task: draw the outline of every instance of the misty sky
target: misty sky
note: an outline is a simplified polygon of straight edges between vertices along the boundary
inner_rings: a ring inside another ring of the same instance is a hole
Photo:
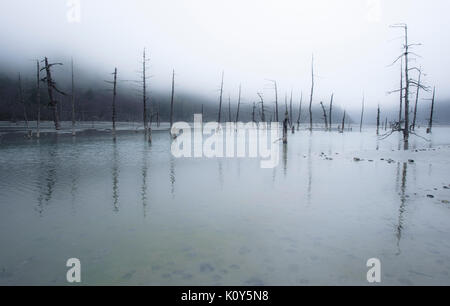
[[[375,106],[378,102],[383,106],[395,105],[399,99],[397,94],[389,96],[385,92],[399,87],[400,66],[386,67],[401,53],[401,30],[388,28],[390,24],[405,22],[409,24],[410,41],[423,43],[414,50],[422,56],[417,62],[427,74],[426,81],[428,85],[436,85],[439,98],[450,98],[450,89],[446,87],[450,71],[450,38],[450,23],[448,19],[450,4],[449,0],[316,0],[312,1],[290,0],[157,0],[81,0],[81,22],[68,22],[69,0],[1,0],[0,5],[0,38],[2,43],[0,59],[4,67],[16,63],[23,72],[33,66],[32,59],[45,56],[55,56],[54,60],[68,62],[72,55],[76,62],[99,75],[111,73],[116,65],[122,79],[138,78],[142,49],[146,47],[150,56],[150,89],[170,92],[171,69],[176,69],[177,87],[215,100],[218,93],[221,71],[225,70],[225,95],[236,99],[239,83],[242,83],[245,101],[257,100],[256,92],[263,92],[268,103],[274,100],[269,79],[278,80],[281,100],[293,89],[296,102],[302,90],[306,101],[309,95],[311,79],[311,56],[314,52],[316,76],[316,92],[314,103],[327,102],[334,91],[337,104],[350,108],[359,106],[364,91],[367,105]]]

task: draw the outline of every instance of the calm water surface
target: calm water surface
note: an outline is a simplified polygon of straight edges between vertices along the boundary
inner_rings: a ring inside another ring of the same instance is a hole
[[[108,133],[85,133],[73,139],[69,136],[47,136],[39,140],[26,140],[21,137],[3,139],[0,145],[0,284],[66,284],[66,260],[75,257],[81,259],[83,284],[178,285],[366,285],[367,259],[375,257],[382,261],[382,280],[385,285],[450,284],[450,191],[444,187],[450,185],[450,128],[436,128],[430,143],[413,136],[410,152],[398,151],[400,138],[396,135],[378,142],[373,130],[343,134],[319,132],[302,132],[291,135],[288,146],[280,145],[280,165],[274,169],[261,169],[258,159],[175,159],[170,153],[171,140],[167,132],[155,132],[153,145],[146,143],[142,133],[122,132],[115,144]],[[354,162],[353,157],[363,158],[362,162]]]

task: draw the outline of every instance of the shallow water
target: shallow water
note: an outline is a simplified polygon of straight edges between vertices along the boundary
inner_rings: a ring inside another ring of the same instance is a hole
[[[171,139],[166,131],[154,132],[152,145],[148,145],[142,133],[122,132],[114,144],[109,133],[85,133],[76,137],[48,135],[40,140],[28,140],[18,137],[3,139],[0,145],[0,284],[66,284],[66,259],[79,257],[82,268],[82,283],[88,285],[126,284],[141,285],[366,285],[367,259],[380,258],[382,265],[382,285],[450,285],[450,190],[443,188],[450,185],[450,128],[437,127],[429,142],[412,136],[410,151],[400,151],[399,134],[378,142],[372,127],[361,133],[298,132],[289,136],[289,145],[280,145],[280,165],[274,169],[261,169],[257,159],[175,159],[170,153]],[[355,162],[354,156],[364,160]]]

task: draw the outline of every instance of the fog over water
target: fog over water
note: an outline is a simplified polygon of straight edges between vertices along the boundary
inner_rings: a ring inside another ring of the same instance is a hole
[[[400,66],[386,67],[401,53],[401,30],[389,28],[392,23],[408,22],[411,43],[419,42],[424,44],[414,50],[422,56],[417,62],[427,74],[425,80],[428,85],[437,85],[439,99],[446,99],[450,94],[445,82],[449,79],[450,61],[446,55],[450,50],[450,42],[444,34],[450,31],[447,15],[450,5],[446,0],[425,1],[411,0],[384,1],[368,0],[333,1],[329,0],[308,1],[278,0],[239,1],[193,0],[149,1],[81,0],[80,22],[70,23],[67,18],[70,1],[50,0],[18,0],[0,2],[0,37],[2,44],[0,59],[2,70],[8,72],[20,70],[24,73],[33,68],[32,59],[48,56],[54,60],[68,63],[72,55],[80,68],[101,80],[117,66],[123,79],[137,78],[143,47],[147,48],[150,56],[151,90],[169,91],[172,68],[176,69],[178,89],[213,99],[217,97],[221,71],[225,70],[225,95],[236,99],[239,83],[243,85],[244,100],[255,101],[257,92],[263,92],[267,99],[273,99],[273,91],[267,78],[279,81],[281,101],[293,89],[295,101],[299,101],[300,91],[309,96],[311,55],[315,55],[316,91],[314,102],[329,101],[330,93],[335,92],[336,104],[351,108],[359,108],[364,91],[368,106],[374,107],[379,103],[384,107],[394,105],[398,99],[397,95],[388,96],[385,92],[398,88]]]

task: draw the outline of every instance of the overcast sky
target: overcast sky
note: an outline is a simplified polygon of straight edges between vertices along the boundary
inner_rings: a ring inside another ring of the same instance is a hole
[[[414,50],[423,57],[414,63],[423,67],[428,85],[436,85],[440,99],[450,97],[450,89],[446,86],[450,72],[450,22],[448,18],[450,4],[449,0],[309,0],[140,0],[81,0],[81,18],[78,23],[69,3],[78,1],[54,0],[1,0],[0,5],[0,38],[2,43],[0,59],[3,63],[18,63],[21,70],[32,65],[31,59],[48,55],[56,56],[55,61],[67,61],[72,55],[77,62],[100,74],[109,73],[117,66],[122,79],[137,78],[143,47],[147,48],[151,61],[149,66],[151,76],[150,85],[153,90],[170,90],[171,70],[176,69],[178,87],[213,99],[217,96],[222,69],[225,71],[225,95],[235,99],[240,82],[246,101],[256,100],[258,92],[262,92],[269,102],[274,99],[268,79],[278,80],[281,100],[292,89],[297,102],[301,91],[308,100],[311,80],[311,55],[315,56],[316,92],[314,103],[328,102],[331,92],[335,93],[336,103],[348,108],[359,107],[364,91],[367,105],[396,105],[399,95],[388,96],[386,92],[399,86],[400,66],[387,67],[401,52],[401,30],[388,28],[390,24],[405,22],[409,24],[410,41],[423,43]]]

